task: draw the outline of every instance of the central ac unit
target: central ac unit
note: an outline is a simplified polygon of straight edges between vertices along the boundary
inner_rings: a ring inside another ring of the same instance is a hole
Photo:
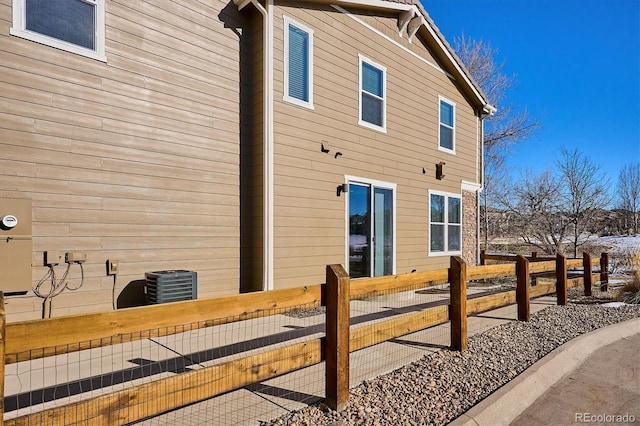
[[[146,281],[146,300],[147,304],[156,304],[179,301],[189,300],[193,300],[197,298],[197,273],[193,271],[177,270],[168,270],[164,271],[149,272],[145,273]]]

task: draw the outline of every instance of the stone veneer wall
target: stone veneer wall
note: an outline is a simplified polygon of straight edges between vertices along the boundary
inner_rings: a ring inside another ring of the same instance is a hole
[[[477,265],[478,253],[478,215],[477,203],[478,199],[478,193],[474,191],[462,191],[462,210],[463,218],[462,241],[462,257],[468,265]]]

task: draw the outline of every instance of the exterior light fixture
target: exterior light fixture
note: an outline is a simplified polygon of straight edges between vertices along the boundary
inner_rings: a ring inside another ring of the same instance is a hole
[[[444,173],[443,172],[443,166],[447,163],[441,162],[440,162],[436,164],[436,179],[441,180],[445,177]]]

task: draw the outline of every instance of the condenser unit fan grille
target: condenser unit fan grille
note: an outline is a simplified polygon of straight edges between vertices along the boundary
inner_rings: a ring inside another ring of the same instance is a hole
[[[156,304],[197,299],[197,273],[193,271],[179,270],[168,270],[166,271],[147,272],[145,275],[146,279],[146,300],[147,304]]]

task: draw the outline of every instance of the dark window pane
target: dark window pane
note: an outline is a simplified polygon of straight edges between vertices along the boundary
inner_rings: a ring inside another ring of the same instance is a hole
[[[374,124],[378,126],[383,126],[383,101],[374,97],[364,92],[362,94],[362,120],[366,122]]]
[[[460,251],[461,247],[461,225],[448,225],[448,251]]]
[[[445,251],[444,232],[444,225],[440,225],[432,224],[430,227],[430,248],[432,252],[441,252]]]
[[[431,211],[430,220],[431,222],[444,223],[444,203],[445,199],[444,196],[431,194],[430,205]]]
[[[89,49],[95,50],[95,5],[78,0],[26,0],[26,29]]]
[[[383,71],[363,61],[362,66],[362,89],[367,92],[375,95],[379,97],[383,97]]]
[[[307,102],[309,101],[309,34],[302,30],[290,25],[289,30],[289,81],[288,94],[292,97]]]
[[[448,128],[443,125],[440,125],[440,146],[447,149],[453,150],[453,129]]]
[[[448,223],[457,224],[461,223],[461,201],[459,198],[449,197],[448,200]]]
[[[454,113],[453,109],[454,109],[453,105],[447,103],[441,100],[440,105],[440,122],[449,126],[450,127],[454,127],[454,119],[453,117]]]

